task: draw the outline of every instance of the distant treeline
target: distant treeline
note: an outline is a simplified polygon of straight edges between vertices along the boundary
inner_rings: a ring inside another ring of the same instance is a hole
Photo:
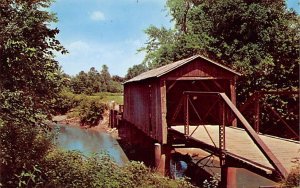
[[[78,94],[85,94],[90,95],[94,93],[103,92],[109,92],[116,93],[121,92],[123,91],[122,82],[124,82],[124,78],[121,77],[116,75],[112,76],[109,72],[107,65],[103,65],[101,71],[97,71],[95,67],[89,68],[91,69],[87,72],[81,71],[75,76],[70,76],[66,74],[63,74],[64,80],[64,86],[65,86],[70,89],[73,93]]]

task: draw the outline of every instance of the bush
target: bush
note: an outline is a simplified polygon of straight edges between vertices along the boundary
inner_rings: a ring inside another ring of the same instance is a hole
[[[4,187],[21,187],[25,184],[29,187],[31,187],[31,184],[38,180],[37,174],[39,174],[38,165],[44,158],[52,147],[52,143],[53,135],[43,128],[27,126],[21,124],[15,123],[5,123],[0,126],[0,136],[1,160],[0,173],[1,185]]]
[[[103,114],[107,107],[106,105],[97,100],[82,100],[80,104],[77,109],[79,112],[80,121],[81,125],[87,125],[94,126],[98,124],[100,120],[104,119],[103,118]]]
[[[90,157],[85,157],[80,152],[70,151],[66,152],[57,149],[50,152],[42,166],[43,178],[43,184],[38,184],[42,187],[114,187],[118,188],[135,187],[171,187],[194,187],[184,180],[173,180],[156,174],[139,162],[130,162],[123,166],[118,166],[107,154],[103,153],[98,155],[94,155]]]
[[[53,114],[57,115],[58,114],[63,114],[67,113],[70,109],[74,108],[76,104],[75,101],[75,94],[65,89],[66,90],[62,90],[58,95],[57,98],[53,99],[52,104],[52,108]]]

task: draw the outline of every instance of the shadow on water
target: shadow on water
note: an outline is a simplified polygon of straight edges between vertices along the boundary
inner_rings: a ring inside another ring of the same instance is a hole
[[[180,178],[186,176],[190,178],[192,183],[196,185],[201,186],[205,180],[212,180],[212,176],[218,177],[222,171],[219,166],[219,162],[218,157],[208,154],[210,153],[204,152],[200,153],[200,149],[199,155],[195,158],[187,157],[187,155],[183,155],[179,153],[175,153],[171,159],[170,168],[170,173],[176,178]],[[248,188],[257,188],[261,186],[275,186],[279,184],[242,168],[236,168],[236,183],[237,187]]]
[[[105,152],[113,158],[119,165],[125,164],[128,160],[125,154],[120,146],[116,140],[108,134],[92,130],[83,129],[78,127],[72,127],[65,125],[56,125],[55,128],[58,132],[56,142],[58,146],[66,150],[76,150],[81,152],[85,155],[89,155],[93,153],[101,153]]]

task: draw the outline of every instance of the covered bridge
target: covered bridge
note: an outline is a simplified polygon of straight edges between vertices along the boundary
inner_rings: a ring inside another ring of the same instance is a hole
[[[236,101],[236,95],[235,84],[237,78],[240,74],[229,68],[200,55],[196,55],[189,58],[178,61],[141,74],[131,79],[124,83],[124,108],[123,119],[128,123],[134,126],[156,141],[162,144],[167,144],[167,134],[168,126],[181,125],[185,124],[183,116],[183,108],[180,101],[182,100],[183,92],[187,91],[206,92],[224,92],[231,100],[235,105]],[[214,101],[214,99],[209,96],[203,98],[193,98],[196,102],[200,99],[199,104],[209,107]],[[196,115],[191,114],[191,120],[190,124],[198,124]],[[200,106],[196,107],[200,114],[206,112]],[[213,116],[205,122],[208,124],[213,123]]]

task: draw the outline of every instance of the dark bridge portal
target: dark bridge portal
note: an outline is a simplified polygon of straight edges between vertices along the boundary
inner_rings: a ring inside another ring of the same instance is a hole
[[[183,94],[185,91],[208,92],[222,92],[227,94],[227,96],[231,96],[230,85],[230,80],[220,79],[210,80],[183,80],[167,81],[166,85],[167,89],[167,122],[168,126],[184,125],[186,120],[184,109],[187,101],[184,98]],[[206,124],[207,125],[216,125],[220,122],[216,116],[219,112],[217,101],[218,99],[214,96],[208,95],[203,97],[191,96],[189,103],[189,124],[192,125]],[[201,122],[199,118],[199,117],[201,117]]]

